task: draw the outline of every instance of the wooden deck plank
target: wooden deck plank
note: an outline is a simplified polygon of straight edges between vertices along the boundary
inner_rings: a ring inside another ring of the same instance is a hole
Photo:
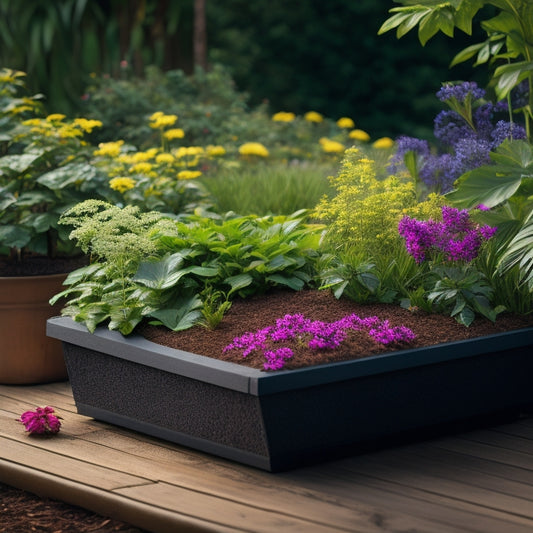
[[[95,487],[109,491],[128,486],[148,483],[146,479],[117,470],[102,467],[59,454],[53,451],[34,446],[30,444],[25,445],[19,441],[15,441],[4,437],[0,437],[0,459],[25,466],[35,470]]]
[[[302,486],[324,490],[331,494],[336,494],[339,498],[350,497],[362,503],[375,504],[382,502],[383,508],[392,513],[399,512],[425,520],[457,532],[490,533],[531,533],[533,529],[533,521],[502,512],[490,510],[476,505],[415,488],[410,488],[398,483],[385,481],[369,476],[356,476],[343,465],[333,469],[331,464],[324,472],[322,466],[305,471],[300,471],[286,474],[299,481]],[[432,533],[434,527],[430,527],[427,531]]]
[[[297,519],[275,510],[267,511],[249,504],[243,504],[234,502],[230,504],[227,500],[208,494],[198,493],[165,483],[158,483],[145,487],[131,487],[118,490],[118,493],[126,495],[131,498],[137,497],[142,501],[159,507],[175,509],[179,512],[202,518],[207,521],[233,528],[237,531],[246,531],[251,529],[257,533],[270,533],[274,531],[281,531],[289,533],[305,532],[312,531],[318,533],[331,533],[333,527],[336,531],[365,531],[354,522],[345,528],[335,524],[319,523],[304,519]]]
[[[0,386],[0,480],[3,465],[53,480],[58,491],[69,484],[79,493],[96,491],[126,507],[135,506],[162,517],[154,532],[173,531],[162,524],[190,523],[197,531],[274,531],[348,531],[370,533],[407,531],[425,533],[530,533],[533,529],[533,417],[497,427],[395,448],[278,474],[271,474],[101,422],[77,414],[68,382],[31,387]],[[37,405],[53,405],[64,418],[61,434],[49,439],[30,438],[17,419],[21,412]],[[105,505],[105,496],[98,505]]]
[[[321,492],[303,491],[297,485],[277,480],[270,474],[224,461],[217,462],[211,458],[189,460],[187,455],[183,461],[179,448],[161,448],[156,441],[147,443],[127,435],[114,435],[109,431],[91,433],[77,432],[84,435],[84,439],[68,440],[57,438],[44,441],[35,441],[34,446],[41,446],[49,450],[96,464],[101,467],[119,469],[155,483],[161,481],[195,491],[207,492],[219,498],[232,499],[225,505],[232,505],[234,501],[237,506],[245,504],[263,508],[270,513],[284,513],[298,519],[304,518],[346,530],[357,526],[364,532],[382,531],[374,524],[377,510],[354,501],[340,505],[336,500]],[[13,421],[1,424],[0,433],[14,431]],[[388,521],[415,524],[416,520],[407,521],[402,517],[389,516]],[[21,435],[18,439],[22,442],[28,437]],[[95,439],[103,444],[84,440]],[[160,450],[160,454],[154,454],[155,450]],[[253,494],[249,492],[253,485]],[[313,505],[308,504],[313,498]],[[70,433],[62,433],[68,437]]]

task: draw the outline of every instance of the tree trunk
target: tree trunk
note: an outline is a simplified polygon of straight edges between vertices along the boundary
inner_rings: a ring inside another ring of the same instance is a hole
[[[206,20],[206,0],[194,0],[194,22],[193,45],[194,67],[199,66],[205,70],[207,70],[207,43]]]

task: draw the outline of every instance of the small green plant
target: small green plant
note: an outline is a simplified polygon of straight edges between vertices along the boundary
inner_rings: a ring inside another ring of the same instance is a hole
[[[201,310],[203,318],[202,325],[209,329],[214,329],[219,325],[227,311],[231,308],[232,302],[220,291],[215,291],[208,285],[204,290],[201,295],[202,300],[204,303],[202,310]]]

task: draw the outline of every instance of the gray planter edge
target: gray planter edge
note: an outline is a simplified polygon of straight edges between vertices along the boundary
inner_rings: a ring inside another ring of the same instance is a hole
[[[295,370],[266,372],[153,343],[138,335],[124,336],[118,332],[98,327],[93,334],[84,326],[68,317],[53,317],[47,321],[47,335],[56,339],[141,364],[201,381],[258,396],[341,381],[354,378],[444,362],[451,360],[474,357],[481,354],[533,345],[533,328],[526,328],[472,339],[457,341],[420,348],[395,351],[360,359],[314,366]]]

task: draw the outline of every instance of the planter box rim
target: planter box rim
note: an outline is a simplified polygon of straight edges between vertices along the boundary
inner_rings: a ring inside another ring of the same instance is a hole
[[[400,350],[353,360],[330,363],[292,370],[267,372],[185,351],[174,349],[151,342],[139,335],[124,336],[118,332],[101,327],[90,333],[85,326],[67,317],[52,317],[47,322],[47,335],[67,343],[81,346],[117,357],[234,390],[260,396],[290,390],[305,388],[321,384],[338,382],[357,377],[440,363],[451,360],[469,358],[488,353],[531,345],[533,341],[533,327],[499,333],[472,339],[456,341],[419,348]]]

